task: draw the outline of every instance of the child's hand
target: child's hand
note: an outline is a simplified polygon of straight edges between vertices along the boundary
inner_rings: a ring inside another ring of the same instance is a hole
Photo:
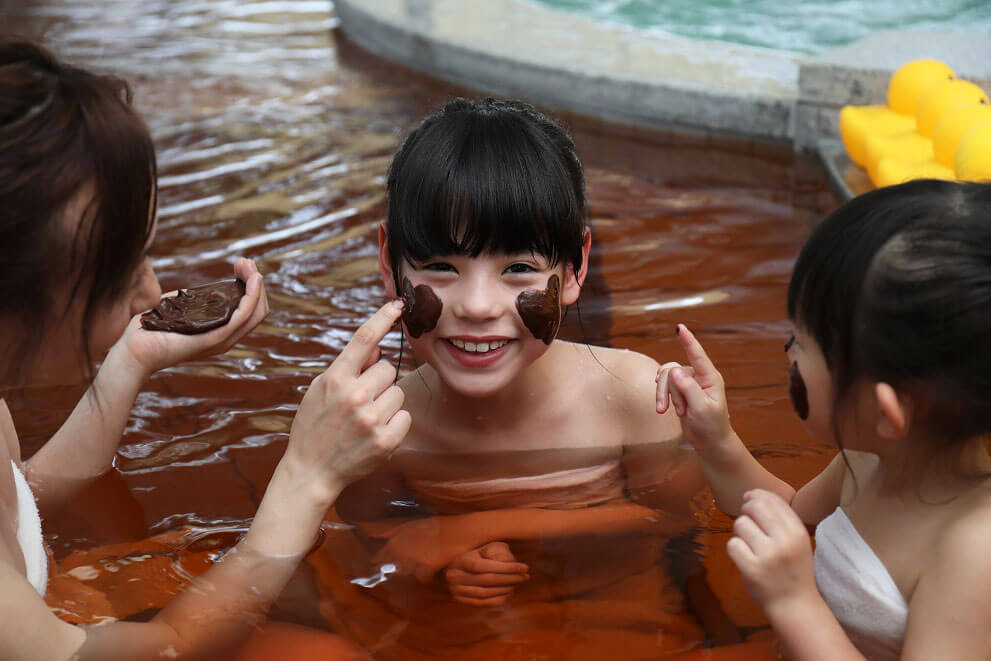
[[[373,556],[373,562],[379,565],[389,563],[396,565],[397,572],[401,575],[412,575],[422,583],[430,583],[438,572],[449,566],[458,557],[485,542],[484,535],[486,531],[473,524],[471,515],[454,515],[450,516],[434,516],[410,520],[400,524],[379,528],[362,525],[362,530],[372,537],[387,540],[385,545]]]
[[[146,330],[140,326],[140,314],[133,317],[118,344],[124,351],[129,364],[134,365],[146,377],[159,370],[188,360],[226,352],[252,330],[267,316],[269,309],[261,274],[252,260],[241,258],[235,264],[234,271],[236,276],[245,282],[246,290],[231,318],[227,324],[202,334],[188,335],[178,333]],[[174,296],[176,292],[170,292],[164,296]]]
[[[742,573],[751,594],[773,619],[773,611],[793,607],[798,601],[818,594],[814,578],[812,552],[808,532],[799,517],[782,498],[768,491],[756,489],[744,494],[742,513],[734,522],[734,535],[727,544],[727,552]]]
[[[471,550],[458,556],[448,567],[445,572],[445,577],[452,595],[456,601],[469,605],[484,607],[500,606],[506,603],[514,591],[515,586],[529,580],[528,565],[516,561],[507,544],[503,542],[491,542],[479,548]]]
[[[726,401],[723,379],[696,338],[683,324],[678,324],[678,336],[691,366],[685,367],[677,363],[667,363],[659,369],[656,379],[657,413],[663,413],[672,405],[680,418],[685,440],[698,450],[702,450],[725,439],[732,433]]]

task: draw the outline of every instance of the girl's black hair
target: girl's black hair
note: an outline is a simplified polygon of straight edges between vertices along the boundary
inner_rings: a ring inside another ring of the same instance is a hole
[[[46,328],[62,321],[76,296],[85,296],[82,326],[79,330],[80,348],[90,366],[89,339],[90,327],[103,306],[116,300],[131,282],[143,256],[152,228],[156,177],[155,151],[148,129],[131,106],[132,94],[127,84],[117,77],[95,74],[62,62],[47,50],[31,42],[0,39],[0,263],[0,320],[22,331],[13,346],[5,346],[0,384],[12,385],[39,348]],[[71,292],[63,310],[55,304],[60,292]],[[90,196],[88,204],[73,208],[83,195]]]
[[[406,138],[392,161],[388,175],[387,245],[397,287],[401,261],[422,261],[439,255],[535,252],[556,264],[563,260],[577,272],[582,267],[582,247],[586,222],[586,202],[583,170],[567,131],[529,105],[516,101],[499,101],[489,98],[476,102],[460,98],[447,103],[441,112],[425,118]]]
[[[916,395],[922,425],[948,442],[960,441],[991,431],[991,191],[991,184],[919,180],[866,193],[846,204],[825,219],[804,247],[796,264],[788,292],[788,313],[795,323],[809,333],[822,349],[833,377],[835,401],[839,401],[857,379],[883,381]]]

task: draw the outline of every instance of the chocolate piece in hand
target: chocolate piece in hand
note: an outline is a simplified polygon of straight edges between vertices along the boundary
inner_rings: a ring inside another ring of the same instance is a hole
[[[245,292],[245,282],[239,279],[222,281],[187,289],[180,289],[176,296],[162,299],[157,307],[142,315],[141,320],[142,327],[147,330],[165,331],[186,334],[199,334],[222,326],[229,322],[233,314]]]

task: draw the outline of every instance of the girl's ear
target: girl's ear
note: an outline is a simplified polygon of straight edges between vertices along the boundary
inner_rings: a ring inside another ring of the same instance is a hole
[[[565,270],[564,279],[564,284],[561,296],[561,303],[568,306],[578,300],[581,287],[587,275],[590,249],[591,243],[591,236],[590,229],[586,228],[584,232],[582,250],[582,263],[576,274],[572,264],[567,265]]]
[[[380,272],[387,295],[390,299],[397,298],[398,294],[396,290],[395,281],[388,251],[387,237],[385,223],[381,223],[378,229],[379,265]]]
[[[890,384],[880,382],[875,385],[875,395],[878,406],[879,415],[877,423],[877,432],[880,437],[891,440],[902,440],[907,436],[912,422],[913,404],[911,399],[906,396],[900,396]]]

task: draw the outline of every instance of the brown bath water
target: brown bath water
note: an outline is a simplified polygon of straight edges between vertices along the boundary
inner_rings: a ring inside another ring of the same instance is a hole
[[[46,537],[58,558],[92,546],[141,538],[185,524],[212,526],[247,524],[284,447],[290,422],[304,387],[335,357],[357,326],[382,302],[384,293],[376,271],[375,231],[385,212],[383,174],[402,134],[456,91],[374,59],[340,38],[330,3],[319,1],[106,0],[99,2],[26,2],[15,8],[0,3],[0,26],[23,34],[40,35],[62,55],[92,67],[113,71],[129,79],[159,148],[161,210],[153,260],[165,290],[226,278],[236,255],[254,258],[264,274],[273,313],[261,327],[228,354],[156,374],[140,395],[112,472],[62,516],[46,523]],[[581,324],[573,310],[564,321],[564,337],[637,350],[663,362],[682,359],[672,330],[683,321],[697,333],[726,377],[735,426],[761,460],[795,484],[806,479],[825,464],[832,452],[807,438],[788,403],[783,345],[789,332],[783,298],[792,263],[812,224],[833,201],[818,170],[783,147],[644,132],[572,118],[568,120],[586,167],[594,241],[591,277],[581,297]],[[712,588],[735,625],[747,635],[765,624],[724,555],[729,521],[700,501],[700,549]],[[80,388],[28,390],[9,398],[27,457],[56,429],[80,395]],[[383,347],[386,358],[398,356],[399,334],[391,334]]]

